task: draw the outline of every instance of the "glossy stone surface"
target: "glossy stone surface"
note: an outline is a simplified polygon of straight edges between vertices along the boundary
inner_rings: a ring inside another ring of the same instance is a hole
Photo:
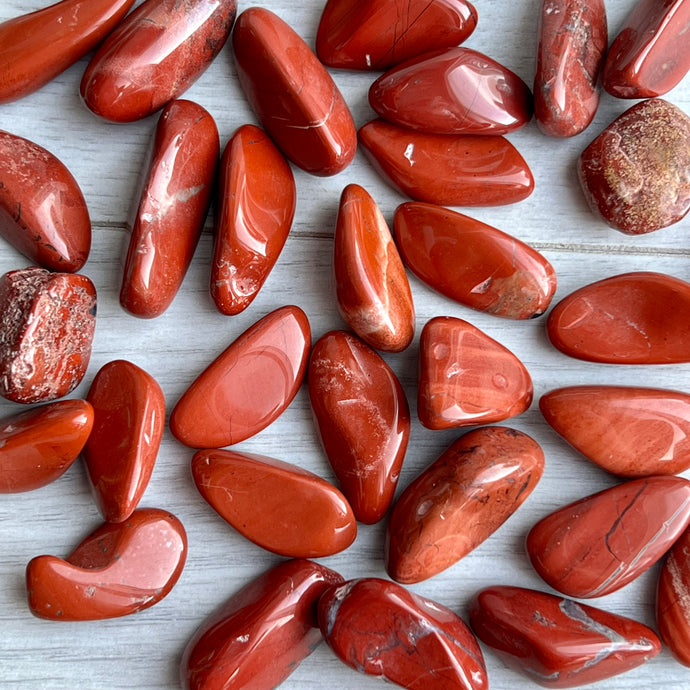
[[[37,489],[54,481],[67,471],[81,451],[92,429],[94,414],[92,406],[85,400],[66,400],[50,403],[0,419],[0,493],[16,493]]]
[[[243,690],[247,688],[274,688],[284,681],[306,657],[310,655],[322,640],[316,617],[316,605],[319,597],[330,586],[342,582],[342,576],[330,569],[308,560],[292,560],[278,564],[252,581],[232,596],[203,622],[188,643],[183,656],[180,669],[181,686],[188,690]]]
[[[183,94],[202,74],[220,51],[229,36],[236,15],[236,0],[202,0],[194,3],[189,0],[145,0],[109,35],[92,58],[82,78],[80,90],[83,101],[92,112],[108,120],[118,122],[131,122],[149,116]]]
[[[395,240],[404,262],[417,277],[442,294],[468,307],[497,316],[514,319],[526,319],[538,316],[548,308],[556,288],[556,276],[553,268],[543,255],[517,239],[495,228],[470,217],[439,206],[418,202],[402,203],[396,210],[394,221]]]
[[[359,141],[368,160],[384,180],[403,195],[418,201],[451,206],[492,206],[515,203],[528,197],[534,189],[534,180],[528,165],[512,144],[505,138],[496,136],[428,134],[407,129],[379,120],[373,120],[359,129]]]
[[[393,582],[375,578],[365,578],[331,586],[321,597],[318,604],[318,619],[324,639],[342,661],[359,672],[383,678],[399,686],[413,690],[421,690],[432,687],[436,690],[484,690],[489,688],[483,656],[474,635],[462,620],[448,608],[414,593]]]
[[[0,395],[15,402],[30,403],[49,401],[65,396],[77,386],[85,375],[90,357],[96,322],[96,290],[90,279],[84,275],[67,273],[52,273],[37,266],[5,273],[0,279]]]
[[[298,558],[316,558],[335,554],[350,546],[356,536],[357,529],[354,515],[347,501],[338,489],[318,476],[295,465],[265,456],[222,450],[199,450],[192,459],[192,475],[197,488],[203,497],[220,516],[245,537],[260,547],[283,556]]]
[[[654,231],[680,221],[690,211],[690,178],[687,172],[690,167],[690,118],[676,106],[661,99],[651,99],[636,104],[623,113],[589,144],[578,160],[578,176],[587,202],[594,213],[610,226],[626,234],[638,235]]]
[[[625,586],[659,560],[690,523],[690,482],[682,477],[670,476],[655,476],[631,480],[586,497],[555,511],[538,522],[528,533],[526,545],[529,556],[536,571],[550,586],[568,596],[583,598],[604,596]]]
[[[399,352],[408,347],[414,335],[415,317],[412,295],[404,267],[383,214],[370,194],[359,185],[350,184],[342,191],[334,240],[334,271],[337,301],[340,314],[353,331],[373,348],[385,351]]]
[[[410,435],[410,411],[405,394],[395,374],[381,357],[358,338],[344,331],[331,331],[320,338],[314,345],[310,358],[307,377],[312,412],[317,434],[340,485],[358,521],[372,525],[384,516],[393,498]]]
[[[273,422],[288,406],[298,391],[306,370],[311,341],[311,332],[307,317],[298,306],[285,306],[271,312],[251,326],[223,351],[193,382],[174,407],[169,422],[173,435],[185,445],[196,448],[216,448],[240,442],[259,432]]]
[[[637,99],[658,96],[670,91],[681,81],[690,68],[690,45],[686,36],[690,20],[690,5],[682,0],[637,0],[619,32],[612,43],[607,56],[603,74],[603,87],[615,97]]]
[[[678,474],[690,468],[690,395],[676,391],[648,388],[598,385],[566,387],[550,391],[541,397],[539,405],[545,419],[565,440],[586,457],[608,471],[620,476],[633,477],[663,474]]]
[[[174,515],[160,509],[146,508],[135,511],[125,523],[105,523],[91,534],[65,559],[47,555],[35,557],[29,563],[26,570],[26,581],[29,606],[33,614],[41,618],[59,621],[96,620],[124,616],[152,606],[169,594],[181,574],[186,559],[187,541],[185,530],[180,522]]]
[[[474,30],[477,23],[477,12],[473,5],[464,0],[328,0],[322,12],[316,38],[316,54],[326,66],[356,70],[385,70],[408,59],[429,51],[461,44]]]
[[[50,270],[72,272],[79,270],[87,260],[91,244],[91,223],[85,200],[77,182],[65,165],[46,149],[24,138],[0,130],[0,236],[12,244],[16,249],[36,263]]]
[[[454,317],[433,317],[424,327],[420,338],[419,355],[419,381],[417,410],[420,421],[426,428],[437,429],[470,426],[501,421],[523,413],[532,402],[533,388],[529,373],[516,356],[502,345],[468,322]]]
[[[578,134],[588,127],[595,115],[599,104],[599,89],[598,82],[608,44],[606,9],[603,0],[543,0],[539,20],[537,58],[537,66],[534,83],[534,114],[541,131],[549,136],[560,137],[570,137]]]
[[[482,53],[466,47],[452,47],[424,54],[391,69],[373,83],[369,91],[369,104],[379,116],[396,125],[430,133],[445,134],[471,134],[500,135],[509,133],[525,125],[532,117],[532,96],[529,88],[518,75]]]
[[[344,170],[353,159],[357,144],[356,129],[349,109],[334,81],[309,47],[299,35],[279,17],[270,11],[259,7],[251,7],[240,14],[233,32],[232,41],[238,78],[246,97],[264,128],[286,157],[298,167],[314,175],[329,176]]]
[[[87,398],[94,408],[94,426],[83,452],[88,477],[96,504],[107,522],[122,522],[130,516],[137,506],[147,486],[153,470],[165,425],[165,400],[161,388],[152,376],[133,363],[123,360],[114,360],[103,366],[93,380]]]
[[[569,356],[590,361],[623,364],[664,364],[690,361],[690,284],[672,276],[650,272],[634,272],[614,276],[582,287],[561,300],[551,312],[547,322],[548,337],[555,347]]]
[[[42,9],[10,19],[0,24],[0,63],[3,67],[0,73],[0,104],[17,100],[37,90],[57,76],[85,55],[106,37],[122,19],[133,4],[135,0],[63,0]]]
[[[153,318],[163,313],[170,305],[182,284],[202,232],[210,202],[219,152],[219,136],[215,121],[205,109],[192,101],[178,100],[167,105],[160,116],[142,177],[137,207],[128,221],[130,236],[120,293],[120,304],[128,311],[138,317]]]
[[[218,310],[225,315],[235,315],[247,308],[257,295],[279,257],[291,227],[296,207],[296,189],[293,173],[288,163],[264,131],[253,125],[244,125],[236,130],[226,146],[220,165],[218,207],[216,214],[215,240],[211,271],[210,292]]]
[[[432,577],[456,563],[494,533],[520,506],[536,486],[543,473],[544,455],[538,444],[524,433],[505,427],[484,427],[469,432],[454,442],[442,455],[407,486],[394,505],[388,525],[385,549],[386,570],[393,579],[404,584],[412,584]]]
[[[537,684],[549,688],[569,688],[597,682],[637,667],[659,654],[662,645],[652,629],[631,619],[567,599],[534,590],[509,586],[493,586],[481,590],[474,598],[470,606],[469,620],[474,633],[496,653],[505,664],[521,673]]]

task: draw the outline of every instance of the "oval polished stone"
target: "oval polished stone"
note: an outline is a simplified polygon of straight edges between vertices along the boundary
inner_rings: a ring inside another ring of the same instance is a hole
[[[33,558],[26,568],[26,581],[30,611],[37,617],[59,621],[98,620],[128,615],[152,606],[169,594],[181,574],[187,555],[187,540],[184,528],[176,516],[158,509],[146,508],[137,510],[124,523],[105,523],[91,534],[64,560],[54,556],[44,555]]]
[[[108,120],[118,122],[131,122],[149,116],[183,94],[201,75],[220,51],[229,36],[236,15],[236,0],[202,0],[194,2],[175,0],[144,0],[108,37],[93,56],[83,75],[80,90],[83,101],[92,112]]]
[[[528,677],[532,681],[546,688],[570,688],[600,681],[633,669],[658,655],[662,645],[653,630],[637,621],[551,594],[519,587],[493,586],[481,590],[470,604],[469,618],[471,627],[480,640],[490,647],[506,665]]]
[[[356,537],[357,527],[352,509],[340,491],[322,478],[297,466],[261,455],[223,450],[200,450],[193,456],[192,473],[196,486],[202,496],[221,517],[245,537],[260,547],[279,555],[296,558],[316,558],[335,554],[350,546]]]
[[[398,352],[408,347],[414,335],[415,315],[412,295],[405,270],[385,219],[375,201],[363,187],[351,183],[342,191],[334,240],[334,271],[337,301],[340,314],[353,331],[373,348],[385,351]]]
[[[395,210],[394,227],[395,239],[404,262],[417,277],[442,294],[468,307],[500,317],[515,319],[526,319],[538,316],[548,308],[556,288],[556,276],[553,268],[543,255],[517,239],[493,227],[472,218],[439,206],[417,202],[406,202]]]
[[[137,506],[149,482],[160,445],[165,424],[165,400],[161,388],[151,375],[133,363],[123,360],[114,360],[103,366],[93,380],[87,398],[94,408],[94,426],[83,452],[88,477],[96,504],[107,522],[121,522],[128,519]]]
[[[324,639],[342,661],[359,672],[383,678],[401,687],[417,690],[432,687],[436,690],[487,690],[488,682],[484,661],[480,648],[472,632],[454,612],[444,606],[412,592],[392,582],[376,578],[364,578],[329,587],[318,602],[318,619]]]
[[[249,328],[224,350],[193,382],[174,407],[169,421],[171,432],[181,443],[194,448],[216,448],[237,443],[254,435],[272,423],[288,406],[296,394],[305,374],[311,341],[311,332],[307,317],[298,306],[285,306],[268,314]]]
[[[10,19],[0,24],[0,63],[3,67],[0,73],[0,104],[14,101],[36,91],[79,60],[105,38],[122,19],[133,4],[135,0],[63,0],[42,9]]]
[[[331,331],[320,338],[312,349],[307,376],[312,413],[318,437],[341,487],[359,521],[369,524],[379,521],[385,514],[393,499],[410,434],[410,412],[405,394],[395,374],[379,355],[356,337],[344,331]]]
[[[598,82],[608,44],[606,9],[603,0],[543,0],[540,15],[538,33],[537,66],[534,83],[534,112],[537,123],[543,133],[555,137],[570,137],[578,134],[588,127],[597,111],[600,97]]]
[[[144,318],[156,318],[169,307],[182,284],[202,232],[209,207],[219,152],[219,136],[215,121],[203,107],[186,100],[177,100],[167,105],[160,116],[142,178],[137,207],[128,222],[130,236],[120,292],[120,304],[131,314]]]
[[[96,290],[90,279],[84,275],[68,273],[52,273],[37,266],[5,273],[0,279],[0,395],[15,402],[30,403],[54,400],[70,393],[83,380],[90,358],[96,320]]]
[[[342,582],[342,576],[330,569],[308,560],[292,560],[278,564],[252,581],[232,596],[204,621],[187,644],[180,667],[181,686],[187,690],[243,690],[247,688],[274,688],[284,681],[310,653],[323,641],[316,617],[316,604],[322,593],[330,586]]]
[[[349,165],[355,154],[357,142],[356,130],[350,111],[337,86],[311,49],[295,31],[270,10],[252,6],[239,15],[232,39],[239,82],[250,104],[266,131],[289,160],[298,167],[313,175],[328,176],[339,173]]]
[[[496,136],[428,134],[407,129],[379,120],[373,120],[359,129],[359,141],[370,163],[386,182],[403,195],[418,201],[451,206],[492,206],[515,203],[528,197],[534,189],[534,180],[528,165],[512,144],[505,138]]]
[[[326,66],[356,70],[385,70],[408,59],[429,51],[461,44],[474,30],[477,23],[477,12],[472,3],[462,0],[328,0],[322,12],[316,38],[316,54]]]
[[[561,300],[551,312],[547,322],[547,333],[552,344],[562,352],[572,357],[589,361],[622,364],[664,364],[690,361],[690,284],[668,275],[650,272],[634,272],[611,277],[582,287]]]
[[[528,554],[536,571],[550,586],[568,596],[583,598],[604,596],[625,586],[661,558],[690,522],[690,481],[677,476],[656,476],[631,480],[576,501],[544,517],[529,532],[526,543]]]
[[[85,200],[77,182],[65,165],[46,149],[28,140],[0,130],[0,235],[24,255],[45,268],[56,271],[74,272],[82,268],[88,257],[91,245],[91,223]]]
[[[520,414],[528,408],[532,401],[533,387],[529,372],[514,354],[470,323],[454,317],[433,317],[424,327],[420,338],[419,359],[418,416],[424,426],[431,429],[442,429],[477,425],[501,421]]]
[[[626,234],[637,235],[652,232],[680,221],[690,211],[690,177],[687,172],[690,167],[690,118],[676,106],[661,99],[650,99],[636,104],[623,113],[589,144],[578,160],[578,176],[586,199],[592,211],[611,227]]]
[[[421,55],[391,69],[376,80],[369,89],[369,104],[379,116],[396,125],[424,132],[440,134],[467,134],[500,135],[509,133],[525,125],[532,117],[532,95],[529,88],[519,76],[482,53],[465,47],[452,47]]]
[[[94,417],[94,412],[90,403],[84,400],[66,400],[50,403],[0,419],[0,493],[15,493],[33,490],[53,482],[65,472],[79,455],[92,429]]]
[[[395,580],[405,585],[425,580],[452,566],[489,537],[513,514],[530,494],[542,476],[545,456],[538,444],[526,434],[512,429],[500,427],[483,427],[469,432],[456,441],[431,465],[407,486],[394,505],[388,525],[385,549],[386,572]]]
[[[590,385],[566,387],[550,391],[541,397],[539,405],[545,419],[561,436],[577,450],[599,466],[619,476],[634,477],[662,474],[678,474],[690,468],[690,395],[680,392],[660,389],[616,386]]]
[[[296,188],[292,170],[283,156],[263,130],[253,125],[244,125],[235,131],[225,148],[220,167],[218,210],[216,214],[215,240],[211,271],[210,292],[218,310],[225,315],[235,315],[247,308],[257,295],[279,257],[290,231],[296,207]]]

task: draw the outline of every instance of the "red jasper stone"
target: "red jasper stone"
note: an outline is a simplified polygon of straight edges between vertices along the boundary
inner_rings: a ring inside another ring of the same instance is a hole
[[[647,98],[661,95],[671,90],[681,81],[690,68],[690,45],[686,35],[690,21],[690,5],[682,0],[638,0],[609,49],[603,73],[603,86],[611,95],[621,98]]]
[[[589,459],[608,471],[621,476],[634,477],[662,474],[677,474],[690,469],[690,395],[676,391],[648,388],[594,385],[559,388],[540,397],[539,405],[546,421],[570,444]]]
[[[293,560],[279,564],[258,577],[235,594],[201,624],[186,646],[180,669],[181,686],[187,690],[243,690],[250,687],[273,688],[283,682],[318,645],[322,639],[316,618],[316,604],[322,593],[330,586],[342,582],[342,576],[330,569],[308,560]]]
[[[93,283],[85,275],[65,273],[52,273],[37,266],[5,273],[0,279],[0,395],[15,402],[30,403],[54,400],[68,394],[78,385],[84,376],[89,362],[96,321],[96,292]]]
[[[257,295],[281,253],[292,224],[296,203],[296,186],[291,168],[269,137],[259,128],[253,125],[244,125],[235,132],[227,144],[220,164],[219,207],[216,215],[215,244],[211,270],[210,293],[219,311],[227,315],[235,315],[247,308]]]
[[[65,400],[51,403],[0,419],[0,493],[15,493],[33,490],[53,482],[65,472],[79,455],[92,429],[94,414],[91,404],[83,400]]]
[[[538,316],[548,308],[556,288],[556,277],[553,267],[540,253],[517,239],[475,219],[439,206],[417,202],[407,202],[396,208],[394,223],[395,240],[405,263],[416,276],[443,295],[474,309],[505,318],[526,319]]]
[[[395,503],[388,526],[385,550],[386,569],[394,580],[406,584],[423,581],[452,566],[489,537],[514,513],[534,489],[543,472],[544,455],[538,444],[526,434],[512,429],[500,427],[483,427],[469,432],[456,441],[430,466],[421,473],[404,491]]]
[[[687,174],[690,164],[690,118],[677,107],[661,99],[651,99],[636,104],[623,113],[589,144],[578,160],[578,176],[587,202],[594,213],[610,226],[626,234],[638,235],[654,231],[680,221],[690,211],[690,179]]]
[[[340,172],[348,166],[354,157],[357,143],[356,130],[350,111],[337,86],[311,49],[295,31],[271,11],[257,7],[252,7],[239,14],[232,39],[238,78],[248,100],[266,131],[289,160],[302,169],[314,175],[329,176]]]
[[[434,690],[487,690],[488,682],[484,661],[480,648],[472,632],[454,612],[444,606],[412,592],[392,582],[375,578],[364,578],[332,586],[323,593],[318,604],[318,618],[322,633],[327,643],[341,660],[359,672],[383,678],[404,688],[419,690],[433,686]]]
[[[393,499],[410,434],[410,412],[405,394],[395,374],[381,357],[356,337],[344,331],[331,331],[320,338],[312,349],[307,376],[313,418],[320,441],[341,487],[359,521],[372,525],[383,517]]]
[[[470,605],[470,625],[480,640],[492,648],[506,665],[520,672],[539,685],[549,688],[569,688],[597,682],[637,667],[659,654],[662,645],[653,630],[638,622],[600,609],[550,594],[518,587],[495,586],[484,589],[477,594]]]
[[[0,104],[17,100],[39,89],[80,59],[105,38],[122,19],[133,4],[134,0],[63,0],[42,9],[0,23],[0,63],[4,67],[0,73]]]
[[[504,420],[524,412],[531,404],[533,392],[532,382],[528,371],[512,352],[468,322],[454,317],[433,317],[424,327],[420,339],[419,360],[418,415],[421,422],[426,428],[439,429],[479,425]]]
[[[451,206],[493,206],[518,202],[528,197],[534,189],[534,180],[528,165],[512,144],[507,139],[497,136],[427,134],[396,126],[381,120],[373,120],[359,129],[359,141],[369,161],[384,180],[403,195],[418,201]]]
[[[690,519],[690,481],[677,476],[654,476],[635,479],[583,498],[556,511],[539,521],[528,533],[526,547],[535,570],[551,587],[569,596],[584,598],[604,596],[623,587],[649,568],[666,552],[687,526]]]
[[[172,302],[184,279],[200,237],[209,207],[219,152],[219,134],[214,120],[204,108],[190,101],[178,100],[167,105],[160,117],[142,180],[138,206],[129,221],[130,240],[124,268],[120,297],[120,304],[133,315],[144,318],[153,318],[163,313]]]
[[[388,71],[373,83],[369,91],[369,103],[379,116],[396,125],[430,133],[445,134],[467,134],[502,135],[520,128],[532,118],[532,96],[529,88],[519,76],[482,53],[465,47],[452,47],[418,56]]]
[[[0,235],[19,251],[37,264],[54,271],[75,272],[83,266],[88,257],[91,244],[91,223],[86,203],[78,183],[63,163],[47,150],[29,140],[0,130]]]
[[[149,116],[186,91],[202,74],[220,51],[229,36],[236,15],[236,0],[208,0],[204,2],[192,2],[176,0],[145,0],[111,33],[92,58],[82,78],[80,89],[82,98],[89,109],[101,117],[114,122],[131,122]]]
[[[29,606],[33,614],[41,618],[63,621],[96,620],[125,616],[154,605],[169,593],[181,574],[186,559],[187,541],[185,530],[179,520],[168,512],[151,508],[136,510],[125,523],[105,523],[91,534],[64,560],[54,556],[44,555],[33,558],[26,568],[26,581]]]
[[[559,302],[549,315],[547,329],[550,341],[558,349],[569,356],[590,361],[623,364],[664,364],[690,361],[690,284],[668,275],[649,272],[634,272],[611,277],[580,288]]]
[[[95,500],[104,519],[109,522],[121,522],[128,519],[137,506],[148,484],[156,459],[165,424],[165,400],[162,390],[152,376],[131,362],[116,359],[103,366],[92,382],[87,398],[94,408],[94,426],[84,449],[87,472]]]
[[[359,70],[385,70],[408,59],[429,51],[461,44],[474,30],[477,23],[477,12],[472,4],[464,0],[328,0],[322,12],[316,38],[316,53],[322,62],[331,67]]]
[[[298,391],[305,373],[311,341],[311,334],[308,319],[298,306],[285,306],[266,315],[243,333],[200,374],[178,401],[170,416],[170,428],[174,436],[185,445],[195,448],[216,448],[240,442],[259,432],[273,422],[288,406]]]
[[[356,536],[357,529],[354,515],[345,497],[332,485],[316,475],[297,466],[260,455],[223,450],[200,450],[193,456],[192,473],[196,486],[203,497],[220,516],[245,537],[260,547],[283,556],[298,558],[318,558],[338,553],[351,545]]]
[[[334,242],[334,270],[337,300],[340,314],[356,334],[372,347],[380,350],[398,352],[404,350],[410,343],[414,335],[415,317],[412,295],[405,270],[385,219],[373,198],[360,185],[350,184],[344,190],[341,197]]]
[[[541,9],[538,33],[537,66],[534,83],[534,113],[539,127],[544,134],[555,137],[570,137],[578,134],[588,127],[595,115],[599,104],[599,91],[598,82],[608,43],[606,9],[603,0],[544,0]]]

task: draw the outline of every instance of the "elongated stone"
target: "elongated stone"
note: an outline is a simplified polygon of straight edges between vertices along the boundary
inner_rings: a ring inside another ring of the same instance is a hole
[[[661,643],[653,630],[637,621],[551,594],[519,587],[493,586],[481,590],[471,602],[469,617],[471,627],[480,640],[486,644],[508,665],[539,685],[549,688],[570,688],[600,681],[636,668],[660,653]]]
[[[302,661],[311,654],[322,640],[316,617],[316,605],[319,597],[330,586],[342,582],[342,577],[331,569],[308,560],[293,560],[278,564],[252,581],[232,596],[204,621],[187,644],[180,667],[181,686],[187,690],[243,690],[250,687],[274,688],[287,679]]]
[[[505,138],[496,136],[428,134],[407,129],[379,120],[373,120],[359,129],[359,141],[370,163],[386,182],[403,195],[418,201],[451,206],[492,206],[515,203],[528,197],[534,189],[534,180],[528,165],[512,144]]]
[[[174,407],[170,419],[170,429],[174,436],[185,445],[196,448],[216,448],[240,442],[259,432],[273,422],[288,406],[296,394],[305,374],[311,341],[311,334],[308,319],[298,306],[285,306],[266,315],[243,333],[196,378]]]
[[[568,596],[583,598],[604,596],[621,588],[633,580],[659,560],[686,528],[690,520],[690,482],[681,477],[667,475],[635,479],[583,498],[544,517],[529,531],[526,544],[528,553],[535,570],[550,586]]]
[[[203,497],[220,516],[245,537],[260,547],[283,556],[298,558],[318,558],[338,553],[351,545],[355,538],[357,530],[355,518],[350,505],[338,489],[318,476],[297,466],[264,456],[221,449],[197,451],[192,460],[192,474],[197,488]]]
[[[381,357],[356,337],[344,331],[331,331],[320,338],[312,348],[307,375],[312,413],[319,439],[342,489],[359,521],[372,524],[380,520],[392,502],[410,435],[410,412],[405,394],[395,374]]]

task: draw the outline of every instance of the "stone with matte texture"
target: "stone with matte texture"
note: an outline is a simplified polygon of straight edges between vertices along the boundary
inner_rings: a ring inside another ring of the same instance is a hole
[[[314,345],[310,358],[307,377],[312,413],[318,436],[341,488],[359,521],[369,524],[379,521],[385,514],[393,498],[410,436],[410,412],[405,394],[395,374],[378,354],[355,336],[343,331],[331,331],[320,338]]]
[[[220,163],[218,206],[216,214],[214,251],[211,268],[210,293],[218,310],[225,315],[234,315],[243,311],[254,300],[280,255],[291,227],[296,207],[296,188],[293,173],[288,163],[264,131],[254,125],[244,125],[236,130],[226,146]]]
[[[317,600],[329,586],[342,582],[342,577],[331,569],[308,560],[293,560],[278,564],[253,580],[233,595],[201,624],[185,648],[180,668],[181,686],[187,690],[243,690],[250,687],[263,688],[274,688],[284,681],[310,653],[323,641],[316,617]]]
[[[66,559],[45,555],[33,558],[26,568],[26,581],[30,611],[38,617],[58,621],[100,620],[128,615],[152,606],[169,594],[182,572],[187,555],[187,538],[183,526],[175,516],[165,511],[152,508],[136,510],[124,523],[105,523],[84,539]]]
[[[690,520],[690,481],[677,476],[654,476],[631,480],[585,497],[546,516],[533,526],[527,537],[526,547],[533,566],[547,584],[566,595],[578,598],[590,598],[604,596],[618,590],[636,578],[659,560],[686,528]]]
[[[200,2],[173,0],[145,0],[108,36],[91,59],[81,80],[80,90],[83,101],[90,110],[101,117],[114,122],[131,122],[149,116],[183,94],[202,74],[221,50],[229,36],[236,15],[236,0],[204,0]]]

